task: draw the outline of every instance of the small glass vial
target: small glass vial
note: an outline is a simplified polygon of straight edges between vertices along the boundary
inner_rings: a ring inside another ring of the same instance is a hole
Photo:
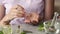
[[[56,22],[55,25],[56,30],[56,34],[60,34],[60,22]]]
[[[55,34],[56,29],[54,28],[56,27],[48,25],[49,22],[44,22],[44,26],[45,32],[47,34]]]
[[[15,19],[10,22],[12,32],[10,33],[13,34],[20,34],[20,23],[17,22],[19,21],[15,21],[19,19],[17,19]]]
[[[20,34],[21,32],[21,27],[20,27],[23,22],[24,24],[24,18],[16,18],[14,19],[10,22],[10,23],[12,31],[11,33],[14,34]]]

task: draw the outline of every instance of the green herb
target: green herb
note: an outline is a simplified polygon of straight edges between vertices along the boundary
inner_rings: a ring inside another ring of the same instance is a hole
[[[43,31],[44,29],[44,27],[42,27],[38,28],[39,31]]]
[[[51,21],[48,21],[47,24],[49,27],[51,25]]]
[[[22,33],[21,31],[21,34],[25,34],[27,33],[23,31]]]
[[[44,30],[44,26],[43,23],[41,23],[38,28],[39,31],[43,31]]]
[[[39,31],[43,31],[44,29],[44,24],[42,23],[41,22],[38,28]],[[51,24],[51,21],[49,21],[45,24],[48,26],[52,25]]]
[[[3,28],[3,30],[2,30],[4,34],[11,34],[11,27],[5,27],[7,28]]]
[[[0,34],[3,34],[3,31],[0,31]]]

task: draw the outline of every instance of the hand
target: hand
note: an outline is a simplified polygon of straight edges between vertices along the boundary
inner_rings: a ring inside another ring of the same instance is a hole
[[[18,5],[14,6],[13,6],[8,14],[8,17],[12,18],[10,19],[18,17],[23,17],[25,13],[24,10],[24,8],[22,6]]]
[[[31,22],[35,21],[38,22],[39,16],[39,14],[35,13],[31,13]]]
[[[25,21],[25,22],[29,24],[29,23],[36,24],[38,23],[39,15],[40,14],[34,13],[29,13],[31,14],[27,14]]]
[[[25,21],[24,22],[28,24],[32,21],[30,20],[31,18],[31,14],[27,14],[26,12],[25,17]]]
[[[37,24],[39,20],[38,20],[39,18],[39,14],[35,13],[31,13],[31,19],[30,19],[32,24]]]
[[[5,17],[1,20],[0,25],[2,25],[2,26],[6,24],[7,22],[7,25],[10,21],[11,20],[17,17],[23,17],[25,12],[24,13],[24,8],[19,5],[15,5],[17,6],[13,6],[10,11],[6,16],[5,14]]]

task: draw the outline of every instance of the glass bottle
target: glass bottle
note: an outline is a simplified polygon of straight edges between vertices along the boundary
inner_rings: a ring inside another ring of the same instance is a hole
[[[12,34],[20,34],[21,30],[21,27],[20,27],[23,22],[23,19],[25,18],[17,18],[13,19],[10,23],[12,31]]]

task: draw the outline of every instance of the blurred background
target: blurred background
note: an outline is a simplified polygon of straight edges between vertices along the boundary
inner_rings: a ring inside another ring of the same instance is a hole
[[[55,0],[55,7],[54,11],[57,11],[60,15],[60,0]]]

